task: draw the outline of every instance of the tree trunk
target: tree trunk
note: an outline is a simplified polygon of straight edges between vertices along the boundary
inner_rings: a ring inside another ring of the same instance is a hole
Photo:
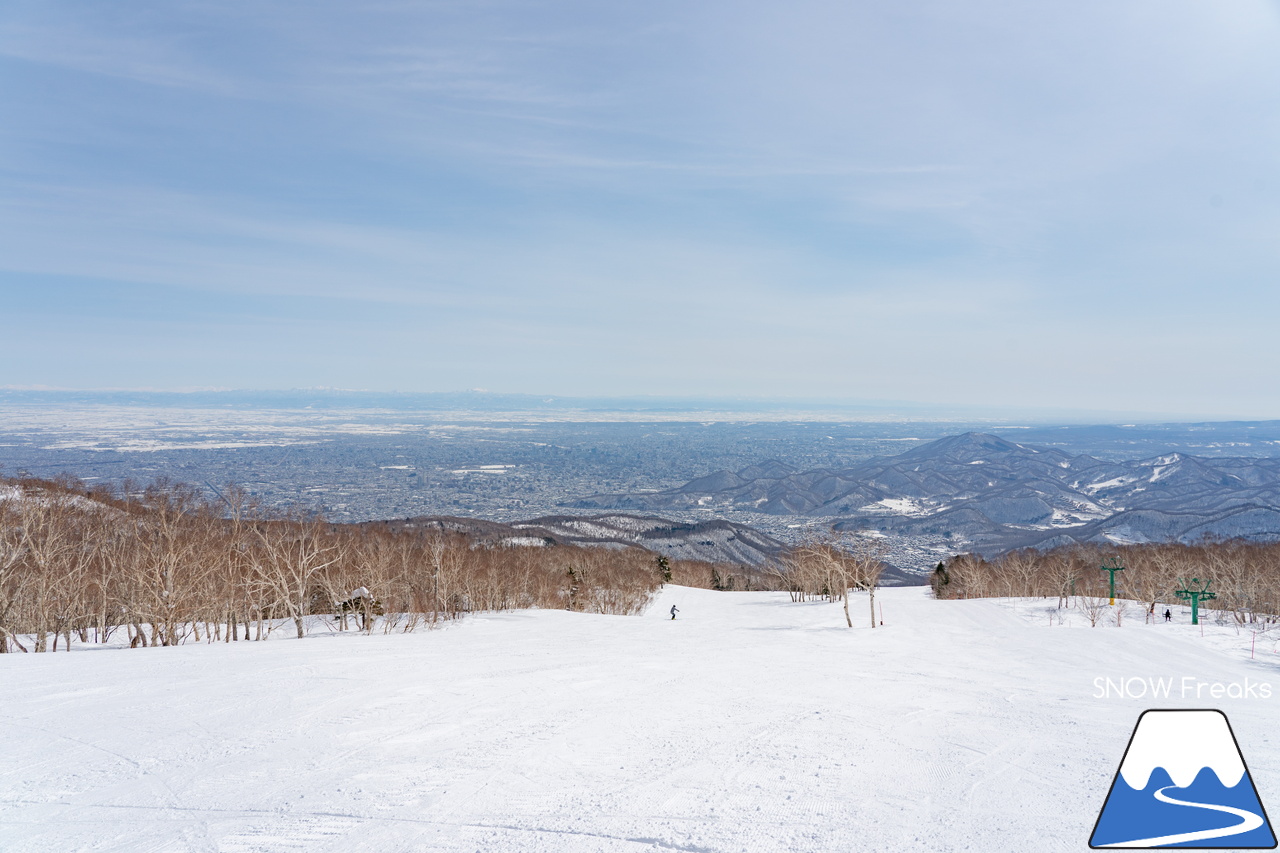
[[[20,642],[17,637],[6,629],[0,627],[0,653],[10,653],[9,644],[11,638],[13,643],[23,654],[29,652]]]

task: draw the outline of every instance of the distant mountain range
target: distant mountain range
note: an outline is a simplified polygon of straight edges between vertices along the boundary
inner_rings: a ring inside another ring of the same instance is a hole
[[[364,523],[389,526],[395,529],[433,529],[466,534],[476,541],[494,545],[531,546],[577,545],[618,548],[639,547],[677,559],[758,566],[775,558],[787,548],[785,544],[749,526],[722,520],[712,520],[689,524],[651,516],[611,513],[585,516],[546,516],[525,521],[503,523],[471,518],[433,516]],[[919,576],[885,565],[881,578],[882,586],[916,585],[922,582]]]
[[[477,540],[494,544],[527,545],[531,546],[570,544],[621,547],[640,546],[672,558],[759,565],[787,548],[783,543],[749,526],[722,520],[711,520],[690,524],[659,518],[614,513],[588,516],[545,516],[529,520],[505,523],[469,518],[434,516],[384,522],[392,527],[414,529],[437,529],[466,534]]]
[[[919,537],[989,554],[1023,546],[1047,547],[1083,541],[1137,542],[1194,540],[1205,536],[1280,541],[1280,458],[1206,457],[1174,453],[1141,460],[1117,462],[1019,443],[984,433],[966,433],[921,445],[899,455],[847,467],[801,471],[772,460],[735,471],[719,471],[666,491],[595,495],[571,502],[570,507],[642,511],[737,510],[769,514],[830,517],[839,530],[876,529],[886,533]]]

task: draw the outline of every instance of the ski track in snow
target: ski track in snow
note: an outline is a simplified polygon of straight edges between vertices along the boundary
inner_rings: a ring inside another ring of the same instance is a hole
[[[790,602],[786,593],[722,593],[668,586],[642,616],[623,617],[540,611],[476,615],[444,629],[405,635],[353,635],[89,653],[0,656],[0,849],[10,853],[133,851],[450,851],[772,853],[779,851],[1063,851],[1084,849],[1137,716],[1150,702],[1092,698],[1096,676],[1185,674],[1214,681],[1268,680],[1276,666],[1239,660],[1187,633],[1144,628],[1052,629],[1037,609],[992,601],[931,601],[923,589],[882,590],[885,628],[869,629],[865,597],[850,603],[856,627],[846,630],[839,605]],[[1223,700],[1265,801],[1280,747],[1267,738],[1275,710],[1270,701]]]
[[[1171,785],[1154,791],[1155,799],[1170,804],[1216,811],[1233,815],[1241,819],[1241,823],[1228,827],[1187,832],[1105,845],[1110,848],[1147,848],[1165,846],[1227,837],[1252,831],[1263,825],[1264,821],[1261,816],[1247,810],[1223,805],[1199,803],[1174,799],[1163,792],[1178,787]]]

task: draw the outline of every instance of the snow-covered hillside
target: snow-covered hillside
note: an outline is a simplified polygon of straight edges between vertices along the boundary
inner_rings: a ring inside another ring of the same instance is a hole
[[[1147,707],[1219,707],[1228,714],[1264,804],[1280,804],[1280,738],[1274,728],[1280,689],[1273,635],[1264,633],[1251,662],[1249,634],[1215,626],[1145,625],[1132,608],[1122,627],[1089,628],[1085,620],[1054,621],[1050,602],[932,601],[922,589],[882,590],[884,628],[866,628],[866,599],[853,601],[860,628],[846,629],[836,604],[792,604],[784,593],[721,593],[668,586],[642,617],[531,611],[476,616],[442,630],[397,636],[319,635],[300,640],[0,657],[0,849],[7,851],[548,851],[1043,851],[1084,849],[1139,713]],[[1173,694],[1169,699],[1100,697],[1096,680],[1150,677],[1222,683],[1273,683],[1273,698]]]

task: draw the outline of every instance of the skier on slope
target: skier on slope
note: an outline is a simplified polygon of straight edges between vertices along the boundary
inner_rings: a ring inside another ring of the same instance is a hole
[[[671,613],[671,619],[674,620],[676,619],[676,613],[679,612],[677,607],[673,604],[670,611]]]
[[[1167,622],[1171,621],[1171,609],[1166,609],[1164,616],[1165,621]]]

